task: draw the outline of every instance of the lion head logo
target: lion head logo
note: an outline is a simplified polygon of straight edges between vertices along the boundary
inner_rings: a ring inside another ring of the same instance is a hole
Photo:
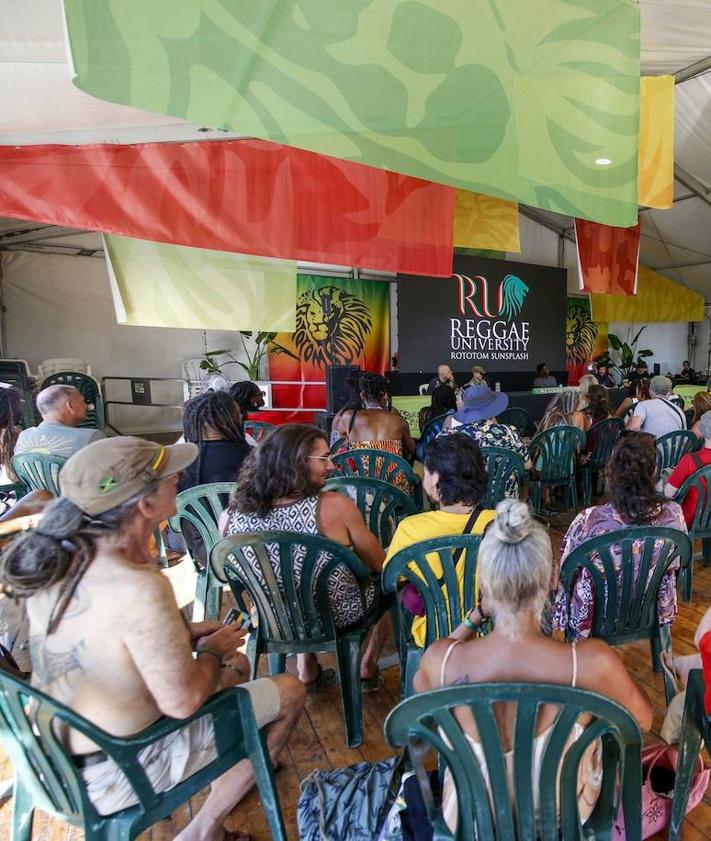
[[[587,308],[578,304],[570,304],[567,309],[566,338],[566,357],[569,365],[576,365],[584,363],[592,358],[598,333],[598,325],[592,321],[590,312]]]
[[[335,286],[324,286],[302,293],[297,300],[296,315],[296,329],[293,335],[293,340],[301,358],[321,368],[329,364],[349,364],[361,356],[372,327],[372,320],[369,310],[360,298]]]

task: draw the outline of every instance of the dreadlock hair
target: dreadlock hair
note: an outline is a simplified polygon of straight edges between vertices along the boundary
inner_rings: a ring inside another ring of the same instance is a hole
[[[240,409],[243,421],[247,418],[250,411],[255,411],[251,401],[253,397],[261,396],[261,389],[253,382],[248,380],[238,382],[232,385],[229,390],[229,394],[238,405]]]
[[[327,437],[323,431],[313,426],[302,424],[284,424],[276,428],[256,448],[252,448],[244,462],[234,491],[230,499],[229,510],[258,515],[264,517],[273,509],[275,500],[282,498],[304,499],[320,492],[321,486],[313,483],[309,477],[309,458],[317,441],[322,440],[327,443]]]
[[[22,396],[19,390],[12,388],[0,389],[0,466],[9,467],[11,459],[14,454],[15,430],[16,424],[22,413]]]
[[[228,392],[206,391],[187,401],[183,406],[183,427],[185,441],[198,444],[199,450],[196,466],[196,475],[199,483],[200,479],[205,433],[211,430],[219,434],[221,440],[246,443],[239,406],[233,397]]]
[[[116,507],[91,518],[67,498],[61,497],[50,503],[44,511],[40,524],[33,530],[28,531],[8,544],[0,554],[0,583],[3,593],[13,598],[27,598],[55,584],[60,585],[48,623],[47,636],[55,632],[73,597],[79,584],[94,559],[99,539],[120,535],[133,516],[139,500],[157,490],[160,480],[156,480],[138,495]]]
[[[361,395],[365,397],[366,401],[381,402],[384,396],[389,396],[389,386],[388,382],[384,376],[371,372],[365,371],[360,374],[359,388]]]
[[[614,447],[606,466],[606,484],[609,489],[610,501],[625,524],[637,526],[648,524],[659,515],[664,502],[656,492],[655,488],[656,460],[657,454],[655,437],[649,433],[623,430]]]
[[[538,431],[544,431],[560,425],[572,425],[572,415],[577,409],[579,398],[578,389],[568,389],[555,394],[546,407],[545,413],[538,426]]]
[[[350,395],[348,401],[341,411],[354,410],[362,410],[364,406],[361,394],[361,378],[362,372],[357,369],[349,372],[346,377],[345,384],[350,391]]]

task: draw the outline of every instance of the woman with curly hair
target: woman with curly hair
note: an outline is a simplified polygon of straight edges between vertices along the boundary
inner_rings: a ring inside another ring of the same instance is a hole
[[[650,380],[646,377],[639,379],[634,379],[629,383],[627,395],[615,412],[614,417],[626,418],[627,414],[631,415],[638,402],[643,402],[650,399]]]
[[[606,420],[611,416],[611,409],[609,405],[609,401],[607,389],[600,385],[592,385],[588,387],[585,405],[582,409],[583,413],[589,420],[590,425]]]
[[[301,424],[286,424],[278,427],[251,452],[245,462],[228,508],[220,517],[219,530],[224,536],[275,530],[319,534],[352,549],[374,573],[381,573],[384,553],[376,538],[366,527],[361,513],[352,500],[335,492],[321,493],[333,464],[325,433],[315,427]],[[371,582],[361,587],[349,569],[338,565],[330,575],[328,585],[329,600],[335,625],[344,628],[363,621],[363,603],[369,614],[379,610],[380,596],[378,587]],[[366,689],[377,688],[378,671],[377,662],[384,631],[381,620],[367,638],[361,662],[361,677]],[[334,670],[322,670],[314,654],[298,654],[297,659],[298,676],[303,683],[314,688],[322,688],[335,681]],[[267,547],[277,583],[282,581],[281,563],[277,553]],[[294,575],[300,577],[300,559],[294,558]],[[323,554],[321,564],[328,562],[328,556]],[[261,575],[255,558],[255,574]]]
[[[609,490],[609,502],[583,510],[572,522],[565,536],[561,553],[560,567],[572,551],[589,539],[611,532],[639,526],[665,526],[687,532],[681,505],[658,495],[655,489],[656,455],[655,437],[649,433],[623,431],[614,447],[606,468],[606,486]],[[567,604],[565,594],[559,586],[556,596],[553,622],[554,627],[570,632],[574,640],[590,636],[594,606],[594,585],[589,572],[582,569],[575,584],[571,602]],[[675,620],[677,610],[676,589],[676,568],[672,565],[664,575],[659,591],[658,608],[660,625],[669,625]],[[636,576],[640,557],[635,555]]]

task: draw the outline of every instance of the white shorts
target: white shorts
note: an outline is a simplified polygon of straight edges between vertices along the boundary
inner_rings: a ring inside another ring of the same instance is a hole
[[[157,741],[140,752],[139,760],[156,792],[165,792],[192,775],[216,758],[213,720],[211,715],[205,715],[186,726]],[[81,770],[88,796],[100,814],[107,815],[135,805],[138,801],[132,788],[127,779],[111,758]],[[280,711],[280,698],[276,684],[267,677],[240,685],[250,694],[257,724],[259,729],[276,719]]]

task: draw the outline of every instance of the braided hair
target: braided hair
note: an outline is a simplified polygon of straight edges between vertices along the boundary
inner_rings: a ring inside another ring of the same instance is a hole
[[[254,407],[252,403],[252,399],[261,395],[261,391],[255,383],[249,380],[234,383],[229,390],[229,394],[238,405],[240,409],[243,420],[247,418],[250,411],[254,411]]]
[[[0,389],[0,466],[9,467],[14,452],[15,434],[15,428],[22,413],[22,396],[19,390],[12,388]]]
[[[198,444],[199,452],[196,464],[196,474],[198,481],[201,474],[203,447],[206,431],[213,430],[219,434],[221,440],[246,443],[239,406],[229,392],[206,391],[186,402],[183,406],[183,427],[185,441]]]
[[[71,601],[83,577],[96,555],[97,543],[100,539],[120,534],[134,515],[138,500],[157,491],[160,480],[156,480],[137,496],[108,511],[91,518],[67,498],[60,497],[48,505],[38,526],[11,541],[0,554],[0,584],[3,593],[13,598],[27,598],[55,584],[60,585],[48,622],[47,636],[55,632]]]
[[[360,374],[359,388],[361,393],[369,400],[373,402],[380,402],[384,396],[389,396],[389,385],[387,380],[384,376],[371,372],[365,371]]]

